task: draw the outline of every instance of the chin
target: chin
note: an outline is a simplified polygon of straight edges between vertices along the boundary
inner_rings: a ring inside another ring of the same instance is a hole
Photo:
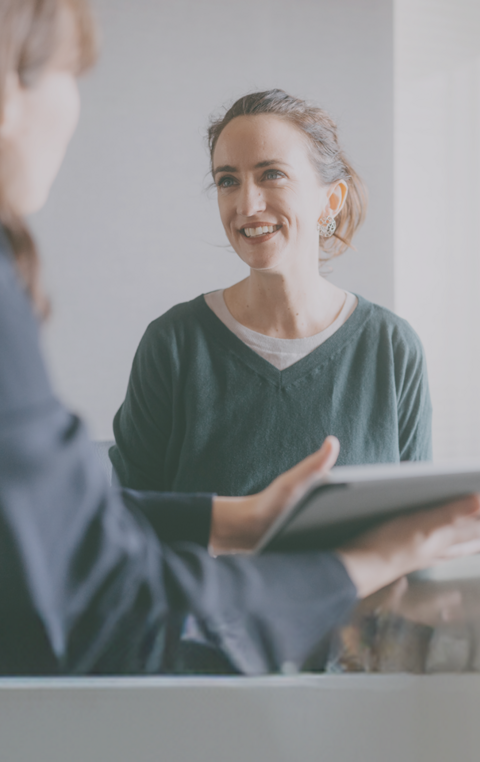
[[[264,271],[274,270],[280,267],[283,261],[281,257],[277,256],[242,256],[240,257],[246,265],[253,270]]]
[[[238,257],[249,267],[256,270],[268,270],[276,267],[280,265],[283,259],[282,255],[279,252],[267,251],[256,250],[249,249],[245,250],[245,247],[239,247],[234,249]]]

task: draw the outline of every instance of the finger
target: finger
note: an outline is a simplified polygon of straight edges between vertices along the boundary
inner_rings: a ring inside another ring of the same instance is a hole
[[[451,545],[445,552],[443,556],[446,559],[450,559],[473,555],[480,553],[480,537],[475,539],[471,539]]]
[[[470,516],[480,512],[480,494],[473,494],[448,505],[447,506],[452,512],[454,516]]]
[[[480,521],[477,515],[464,516],[456,517],[450,523],[436,528],[433,532],[429,533],[426,546],[434,556],[433,561],[444,559],[470,555],[480,552]]]
[[[444,526],[448,526],[459,519],[473,517],[480,512],[480,496],[476,494],[459,500],[422,512],[427,531],[434,531]]]
[[[338,439],[333,436],[328,436],[319,450],[306,458],[298,464],[289,472],[295,481],[302,481],[314,475],[319,476],[328,472],[334,466],[339,454],[340,446]]]

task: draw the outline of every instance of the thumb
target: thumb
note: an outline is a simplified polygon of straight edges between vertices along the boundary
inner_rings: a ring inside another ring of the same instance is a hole
[[[319,450],[306,458],[291,470],[292,477],[294,477],[295,481],[300,482],[314,476],[320,476],[326,473],[335,465],[340,451],[340,444],[338,440],[335,436],[328,436]]]

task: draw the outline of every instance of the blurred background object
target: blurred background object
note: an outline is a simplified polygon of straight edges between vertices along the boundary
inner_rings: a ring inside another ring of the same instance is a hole
[[[480,578],[473,578],[451,581],[437,581],[414,579],[408,581],[404,579],[363,601],[358,607],[350,621],[336,633],[332,641],[327,668],[328,672],[361,672],[390,673],[409,672],[418,674],[444,672],[453,673],[480,672]]]

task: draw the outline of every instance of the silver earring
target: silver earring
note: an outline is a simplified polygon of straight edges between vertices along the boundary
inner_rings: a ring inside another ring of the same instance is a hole
[[[335,233],[336,227],[336,222],[333,216],[329,215],[326,219],[323,219],[317,223],[317,228],[319,236],[327,238],[331,237]]]

